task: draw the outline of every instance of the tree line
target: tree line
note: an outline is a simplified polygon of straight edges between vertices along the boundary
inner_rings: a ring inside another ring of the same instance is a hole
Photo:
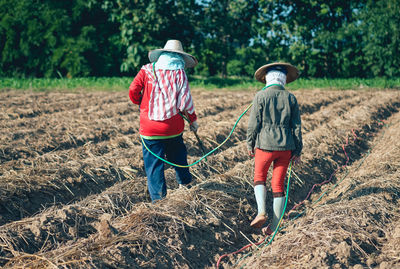
[[[190,73],[205,76],[252,76],[258,67],[269,62],[278,61],[290,62],[300,68],[303,77],[347,78],[352,77],[400,77],[400,1],[396,0],[290,0],[175,0],[71,0],[67,1],[51,0],[0,0],[0,77],[74,77],[97,76],[132,76],[148,61],[147,54],[149,50],[163,47],[167,39],[180,39],[186,51],[196,56],[200,64]]]

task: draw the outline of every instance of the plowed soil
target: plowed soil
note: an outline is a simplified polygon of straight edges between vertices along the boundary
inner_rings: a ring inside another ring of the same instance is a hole
[[[139,122],[138,107],[130,102],[126,92],[40,92],[2,90],[0,95],[0,266],[8,268],[213,268],[219,260],[221,268],[243,267],[251,268],[400,268],[400,213],[399,209],[400,187],[400,92],[385,90],[301,90],[293,92],[297,97],[302,114],[304,148],[301,164],[294,167],[291,176],[286,214],[280,230],[272,241],[248,226],[257,213],[252,184],[254,160],[248,156],[245,141],[249,112],[241,120],[228,142],[204,161],[190,169],[195,179],[194,187],[187,189],[178,188],[173,168],[166,165],[168,196],[160,202],[152,204],[148,195],[142,157],[142,148],[138,134]],[[193,95],[200,126],[198,134],[207,150],[213,149],[227,137],[238,117],[252,101],[255,91],[208,91],[194,90]],[[190,164],[203,155],[193,134],[186,130],[183,136],[188,149]],[[272,192],[266,197],[270,204],[268,214],[271,219]],[[234,252],[249,244],[248,248],[220,259],[221,255]]]

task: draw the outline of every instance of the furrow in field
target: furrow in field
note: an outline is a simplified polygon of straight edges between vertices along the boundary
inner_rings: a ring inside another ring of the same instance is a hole
[[[312,114],[317,111],[326,106],[334,104],[339,101],[343,99],[347,99],[351,97],[358,92],[350,91],[340,91],[318,90],[313,90],[311,91],[303,91],[299,92],[297,91],[293,92],[299,104],[302,115],[307,115]]]
[[[302,125],[304,134],[313,130],[318,126],[332,119],[332,117],[339,117],[354,107],[362,105],[367,102],[370,102],[370,98],[374,98],[375,93],[371,92],[351,91],[346,91],[347,94],[342,98],[337,100],[333,103],[328,104],[320,107],[318,110],[311,114],[302,115]]]
[[[249,214],[248,201],[252,201],[251,186],[251,174],[252,160],[248,160],[243,164],[235,164],[230,167],[223,167],[222,175],[212,172],[203,183],[198,184],[199,189],[188,192],[191,200],[186,200],[186,196],[179,190],[174,191],[165,201],[165,205],[171,208],[177,207],[177,211],[173,214],[164,212],[164,202],[160,204],[160,212],[154,212],[147,205],[139,204],[135,205],[130,216],[116,218],[111,223],[117,230],[129,226],[126,221],[133,218],[137,220],[139,216],[151,218],[155,216],[165,227],[172,219],[179,225],[172,230],[181,235],[185,230],[189,231],[185,239],[179,237],[171,240],[174,245],[180,246],[184,240],[194,243],[196,239],[193,235],[199,232],[202,228],[210,225],[209,219],[217,219],[213,215],[221,218],[228,226],[246,224],[249,219]],[[399,107],[398,97],[385,93],[379,93],[379,102],[363,103],[361,109],[353,109],[337,118],[333,117],[329,122],[303,137],[306,145],[304,157],[306,162],[300,169],[307,171],[308,164],[313,164],[308,180],[312,181],[301,187],[304,195],[304,189],[308,189],[313,182],[321,181],[320,176],[324,177],[330,173],[338,161],[343,161],[346,157],[339,151],[335,150],[339,143],[343,141],[354,125],[359,126],[369,131],[374,132],[378,130],[373,124],[374,118],[386,118]],[[224,162],[237,162],[241,160],[240,156],[244,156],[242,145],[237,146],[223,152],[218,160],[217,156],[209,159],[212,165]],[[234,229],[233,233],[229,232],[224,239],[218,238],[208,239],[211,244],[226,246],[228,244],[225,240],[238,240],[238,230]],[[163,236],[171,234],[152,229],[151,223],[138,221],[137,225],[152,232],[151,234],[164,238]],[[85,248],[90,239],[78,239],[71,249],[84,247],[88,252],[93,251]],[[112,247],[112,242],[102,241],[101,232],[90,236],[94,241]],[[143,239],[133,239],[134,231],[128,229],[132,244],[144,243]],[[314,143],[314,139],[323,150],[319,151],[317,155],[308,153],[315,150],[315,147],[309,147]],[[355,150],[363,149],[359,144],[355,143],[349,146]],[[216,225],[215,230],[221,232],[226,230],[226,226],[219,227],[220,223]],[[48,259],[57,254],[57,250],[48,253]],[[233,215],[237,216],[238,221],[233,221],[228,217]],[[227,203],[233,206],[233,211],[224,207]],[[187,221],[188,210],[194,210],[194,215],[190,215]],[[147,238],[148,243],[153,246],[153,239]],[[327,139],[326,135],[337,136],[332,139]],[[318,162],[319,158],[326,159],[325,163]],[[192,226],[188,221],[194,218],[195,222]],[[168,259],[165,252],[160,259]],[[147,253],[149,257],[153,257],[150,249]],[[299,177],[305,177],[304,173],[299,173]],[[106,255],[101,263],[108,260]],[[212,252],[208,259],[208,263],[213,255]],[[138,263],[144,261],[137,257]],[[291,203],[296,199],[296,194]],[[50,244],[48,248],[54,248]],[[297,199],[301,196],[299,192]],[[244,240],[239,240],[242,244]],[[130,250],[135,253],[135,249]],[[213,196],[218,197],[214,200]],[[334,150],[325,150],[330,148]]]
[[[90,111],[86,108],[75,111],[64,111],[55,115],[44,115],[34,120],[20,119],[15,121],[8,127],[12,128],[11,134],[8,130],[1,134],[1,142],[3,146],[0,151],[0,158],[1,162],[19,159],[42,154],[54,150],[63,150],[74,147],[79,147],[88,142],[96,143],[107,140],[119,132],[127,134],[134,133],[138,130],[138,111],[134,111],[134,104],[123,103],[118,107],[114,107],[115,104],[107,104],[107,99],[99,105],[95,106],[96,111]],[[219,110],[230,109],[223,105],[227,103],[222,102],[220,106],[215,109]],[[206,113],[208,108],[202,109],[200,105],[199,114]],[[232,104],[230,108],[235,108]]]
[[[53,186],[54,182],[57,183],[57,180],[69,180],[66,187],[59,188],[58,193],[67,193],[68,194],[63,196],[70,196],[70,192],[65,192],[66,189],[72,189],[72,193],[77,193],[76,188],[80,189],[80,184],[74,184],[82,180],[79,177],[76,181],[74,174],[78,174],[89,175],[92,174],[77,168],[77,166],[83,167],[87,170],[94,169],[92,165],[83,164],[78,162],[74,166],[68,165],[73,161],[66,161],[62,163],[55,163],[51,165],[40,165],[41,162],[27,160],[21,163],[14,165],[13,169],[9,169],[9,167],[5,166],[6,170],[9,170],[13,173],[7,173],[7,176],[2,178],[13,178],[12,183],[16,183],[15,179],[16,179],[25,184],[25,179],[30,175],[35,175],[30,179],[35,180],[35,177],[40,178],[42,182],[50,182],[51,186],[50,187],[51,193],[56,191]],[[245,137],[244,128],[241,129],[243,130],[235,132],[236,136],[236,141],[232,142],[230,141],[228,146],[222,148],[222,151],[228,148],[227,152],[230,152],[232,148],[234,153],[222,154],[218,154],[216,157],[212,156],[208,157],[207,165],[204,165],[200,166],[199,173],[197,167],[192,168],[197,175],[201,174],[202,178],[206,178],[210,173],[215,172],[213,169],[218,169],[215,171],[223,171],[229,168],[230,161],[239,162],[237,161],[242,161],[246,158],[245,145],[240,141],[244,141]],[[190,162],[195,161],[201,155],[201,151],[198,148],[197,142],[193,136],[186,135],[190,138],[185,140],[186,142],[191,156],[196,156],[189,158]],[[229,129],[224,127],[224,130],[216,128],[207,128],[207,125],[205,129],[213,129],[215,136],[210,138],[208,136],[208,141],[213,140],[221,140],[228,135]],[[236,111],[230,111],[213,116],[212,122],[217,122],[221,126],[226,126],[227,122],[221,122],[222,119],[228,117],[232,114],[237,114]],[[28,164],[27,162],[32,163],[36,163],[36,167],[39,166],[46,167],[40,171],[33,169],[27,169],[15,177],[11,175],[16,171],[21,170],[24,163]],[[107,145],[103,145],[99,144],[99,148],[103,148],[103,150],[107,150]],[[124,141],[118,143],[127,144],[127,138],[120,138]],[[105,187],[100,185],[100,188],[94,188],[98,191],[101,190]],[[68,199],[61,197],[60,201],[67,201]],[[77,195],[78,198],[88,192],[82,192],[82,195]],[[36,207],[40,206],[40,203],[34,203]],[[86,158],[85,155],[80,154],[81,158]],[[12,190],[9,185],[5,189]],[[209,150],[215,145],[210,144]],[[242,157],[237,158],[239,152]],[[67,177],[68,173],[73,176]],[[16,189],[25,189],[23,188],[17,187]],[[88,175],[85,178],[91,179]],[[234,156],[231,161],[230,156]],[[111,182],[115,180],[113,176]],[[59,169],[64,166],[66,168]],[[192,155],[193,152],[197,154]],[[226,155],[229,157],[222,157]],[[128,139],[129,143],[134,140],[129,141]],[[8,180],[2,180],[6,182]],[[13,193],[11,191],[7,193]],[[132,169],[137,170],[137,168]]]
[[[398,227],[400,216],[398,209],[398,203],[400,196],[400,172],[399,153],[400,146],[398,137],[400,125],[400,113],[398,112],[381,125],[382,129],[369,144],[368,154],[348,167],[340,176],[346,176],[343,181],[334,189],[326,187],[322,190],[329,191],[318,204],[307,206],[307,213],[300,218],[285,225],[284,233],[276,238],[274,244],[268,246],[268,250],[262,249],[260,255],[254,254],[237,265],[241,268],[251,268],[260,266],[294,268],[324,267],[361,268],[373,267],[392,268],[397,268],[400,263],[395,253],[398,253],[400,235]],[[309,247],[300,249],[295,242],[301,242]],[[282,248],[286,249],[282,255]],[[314,197],[315,201],[319,194]]]
[[[135,134],[138,130],[139,123],[137,115],[133,114],[131,115],[115,116],[112,118],[99,118],[92,116],[88,117],[79,115],[68,114],[61,118],[51,118],[46,121],[42,121],[36,125],[36,129],[31,129],[25,130],[21,128],[15,128],[7,135],[3,133],[0,139],[1,143],[0,148],[0,162],[4,163],[8,161],[38,156],[48,152],[73,148],[80,147],[88,143],[98,143],[109,140],[116,136],[120,133],[125,134]]]
[[[120,136],[111,140],[97,144],[88,143],[79,148],[52,152],[33,158],[16,160],[3,165],[0,176],[0,204],[1,224],[29,216],[52,204],[66,204],[91,194],[100,192],[117,182],[129,179],[133,176],[143,175],[143,163],[141,153],[141,147],[132,143],[132,137]]]
[[[138,117],[138,110],[132,105],[125,101],[120,103],[116,107],[115,104],[106,104],[102,103],[87,107],[83,107],[75,110],[70,110],[49,114],[41,115],[34,119],[24,118],[19,118],[11,121],[3,122],[2,125],[4,128],[0,134],[1,135],[8,133],[10,129],[21,134],[14,137],[14,139],[19,139],[21,135],[23,138],[23,132],[27,132],[30,134],[35,134],[35,132],[42,133],[47,130],[51,131],[55,128],[53,127],[62,124],[73,124],[78,122],[82,124],[85,120],[89,123],[96,123],[99,121],[105,121],[112,119],[116,116],[131,116]],[[58,106],[55,102],[52,106]]]
[[[341,115],[336,117],[332,117],[330,121],[326,122],[313,130],[304,135],[304,146],[303,157],[306,161],[300,166],[296,176],[304,183],[298,183],[308,190],[314,184],[327,180],[327,173],[330,175],[336,169],[345,164],[348,157],[351,160],[360,158],[360,154],[368,150],[367,142],[371,137],[375,133],[382,127],[380,121],[385,119],[400,109],[400,94],[397,92],[376,92],[373,98],[369,99],[350,109]],[[295,193],[292,196],[292,202],[298,202],[304,199],[305,195],[300,192],[299,194]],[[344,146],[347,151],[342,151]],[[346,149],[346,144],[350,145]]]
[[[57,205],[48,208],[35,216],[27,218],[14,222],[6,224],[0,227],[0,237],[6,247],[0,251],[1,257],[5,257],[9,255],[7,250],[14,249],[24,249],[24,252],[33,253],[41,249],[54,249],[64,242],[73,241],[79,239],[86,238],[96,233],[96,226],[101,217],[114,216],[122,216],[128,214],[138,202],[146,200],[146,179],[141,176],[130,181],[119,182],[99,195],[91,195],[79,202],[61,206]]]
[[[240,107],[249,105],[252,101],[252,97],[251,93],[247,92],[240,92],[224,91],[220,91],[217,96],[214,92],[196,92],[193,94],[193,98],[197,115],[200,120],[206,118],[210,116],[217,115],[226,111],[227,110],[234,110]]]
[[[383,120],[399,110],[400,106],[400,97],[398,94],[385,93],[375,96],[381,99],[378,103],[372,100],[368,103],[363,103],[360,112],[355,108],[344,115],[339,119],[333,118],[325,125],[315,130],[310,134],[305,134],[303,139],[306,144],[315,141],[320,147],[326,149],[315,155],[315,148],[306,147],[303,156],[303,165],[294,169],[290,191],[288,209],[292,208],[295,204],[304,199],[313,184],[320,183],[328,179],[337,167],[344,164],[347,158],[341,150],[341,145],[346,142],[348,136],[352,136],[352,130],[351,125],[358,126],[358,141],[350,141],[346,148],[350,160],[349,164],[356,160],[360,159],[369,150],[365,145],[384,126],[378,123],[377,119]],[[234,168],[229,170],[223,175],[220,178],[227,182],[242,182],[243,188],[242,193],[252,205],[256,204],[253,195],[252,187],[253,161],[249,160],[242,163],[238,163]],[[248,244],[248,241],[243,240],[238,244],[227,244],[222,254],[236,251],[240,246]],[[256,207],[254,205],[247,219],[243,220],[244,225],[248,225],[255,214]],[[227,260],[225,264],[229,269],[240,257],[234,255],[230,264]],[[251,235],[256,243],[263,238],[252,230]],[[315,188],[316,196],[312,199],[318,199],[320,188]],[[306,164],[312,164],[312,169],[308,170]],[[272,212],[268,211],[269,218],[272,218]],[[267,197],[267,201],[272,201],[272,197]],[[336,182],[336,177],[334,177],[332,182]],[[269,188],[270,184],[267,180],[267,187]]]
[[[103,153],[109,151],[110,147],[114,147],[118,151],[130,144],[139,145],[139,138],[125,137],[117,138],[114,137],[110,140],[100,141],[95,145],[90,141],[73,139],[83,145],[64,149],[59,145],[59,150],[46,152],[41,155],[35,155],[31,157],[23,156],[4,164],[0,173],[3,185],[3,190],[7,190],[2,193],[2,204],[7,206],[2,207],[3,216],[2,223],[7,222],[13,219],[16,220],[36,212],[43,206],[52,202],[61,203],[67,203],[75,199],[86,196],[87,194],[101,191],[108,186],[121,179],[121,175],[125,180],[124,174],[119,171],[120,164],[116,164],[113,160],[118,158],[120,161],[121,156],[110,158],[103,156],[97,156],[99,152]],[[15,151],[22,155],[31,151],[28,147],[25,152],[22,148],[15,147]],[[140,147],[131,145],[130,151],[140,153]],[[142,170],[142,167],[138,167],[130,165],[126,168],[134,170]],[[97,149],[94,157],[92,153],[86,153],[92,149]],[[129,157],[125,158],[140,159],[132,153]],[[127,125],[126,120],[118,120]],[[120,133],[125,131],[117,130],[117,137],[119,132]],[[85,161],[75,161],[80,159]],[[25,180],[29,177],[29,181]]]
[[[79,93],[61,92],[29,93],[28,95],[26,91],[11,91],[0,95],[0,97],[5,101],[1,102],[3,110],[2,116],[0,120],[8,120],[25,119],[36,120],[36,117],[72,111],[78,112],[82,110],[85,110],[89,112],[94,112],[101,108],[99,105],[104,104],[113,105],[118,108],[118,103],[126,102],[130,98],[126,95],[128,94],[118,93],[111,95],[107,92]]]

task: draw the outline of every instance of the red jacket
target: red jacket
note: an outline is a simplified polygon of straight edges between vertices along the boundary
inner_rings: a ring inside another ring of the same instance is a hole
[[[149,102],[153,87],[151,80],[148,76],[143,67],[136,76],[132,82],[129,88],[129,97],[133,103],[139,105],[140,111],[140,134],[144,136],[170,136],[179,134],[183,132],[184,128],[184,121],[181,115],[177,114],[168,119],[161,121],[156,121],[150,120],[148,116],[149,110]],[[194,110],[192,114],[188,113],[189,119],[191,123],[197,120],[197,117]]]

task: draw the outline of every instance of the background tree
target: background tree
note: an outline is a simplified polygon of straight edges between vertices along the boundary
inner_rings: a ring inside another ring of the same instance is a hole
[[[165,1],[151,0],[147,1],[113,0],[104,1],[90,0],[90,5],[102,3],[102,8],[109,14],[112,20],[120,25],[121,44],[126,48],[126,56],[123,60],[120,71],[133,73],[135,71],[148,61],[147,54],[149,50],[162,47],[168,39],[179,39],[183,44],[185,50],[190,52],[194,33],[194,22],[198,16],[196,1],[192,0],[182,1],[169,0]]]
[[[218,73],[224,77],[228,74],[227,67],[229,62],[235,55],[236,49],[249,46],[252,38],[256,33],[256,29],[252,27],[253,21],[257,19],[258,9],[258,1],[254,1],[238,0],[234,1],[230,0],[217,0],[215,1],[199,1],[203,10],[204,14],[201,21],[200,33],[203,39],[199,46],[200,50],[199,55],[200,60],[207,66],[208,71],[208,75],[215,75]]]
[[[353,36],[354,32],[346,31],[347,25],[355,20],[354,15],[354,11],[362,7],[361,1],[319,0],[307,1],[309,0],[281,1],[264,0],[260,1],[260,5],[264,12],[261,16],[262,20],[272,22],[272,27],[267,24],[266,29],[262,29],[267,45],[270,38],[273,38],[274,43],[280,45],[277,47],[272,46],[272,55],[277,56],[282,59],[293,63],[301,67],[303,76],[311,76],[318,77],[325,76],[329,77],[344,76],[342,68],[344,62],[343,51],[347,57],[354,56],[346,51],[347,48],[353,48],[356,52],[360,46],[354,43]],[[271,32],[267,31],[272,28]]]
[[[50,1],[24,0],[18,1],[0,0],[0,51],[1,55],[0,64],[0,74],[10,76],[34,76],[38,77],[63,76],[80,76],[117,75],[119,71],[121,47],[115,38],[118,33],[118,24],[107,22],[107,15],[98,7],[88,8],[86,1],[81,0],[67,1]]]
[[[360,15],[360,19],[354,27],[362,33],[362,38],[360,38],[360,42],[362,42],[362,51],[365,56],[363,72],[369,77],[378,76],[384,76],[391,77],[400,75],[400,1],[396,0],[381,0],[377,1],[368,1],[366,8],[359,11]]]
[[[109,76],[134,75],[142,65],[148,62],[147,54],[149,50],[162,47],[168,39],[180,39],[186,51],[193,54],[199,59],[199,66],[187,72],[204,76],[229,75],[252,76],[256,68],[267,62],[280,61],[291,62],[300,68],[303,77],[327,77],[400,76],[400,52],[399,44],[400,22],[400,2],[396,0],[354,0],[350,1],[330,0],[212,0],[147,0],[87,0],[56,1],[52,0],[0,0],[0,76],[70,77],[79,76]]]

